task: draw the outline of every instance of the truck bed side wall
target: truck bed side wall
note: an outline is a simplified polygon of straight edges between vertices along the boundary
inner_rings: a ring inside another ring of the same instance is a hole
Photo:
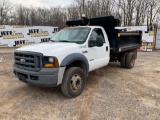
[[[125,32],[123,31],[115,30],[115,35],[114,35],[115,37],[113,41],[115,42],[115,52],[123,52],[128,50],[137,49],[141,47],[142,41],[142,32],[140,31],[133,31],[129,32],[125,31]]]
[[[112,46],[110,55],[111,61],[115,61],[117,60],[119,61],[121,57],[121,55],[125,52],[132,52],[134,53],[136,58],[137,58],[137,49],[141,47],[142,43],[142,31],[133,31],[129,32],[120,30],[114,30],[114,37],[113,42],[114,40],[114,46]]]

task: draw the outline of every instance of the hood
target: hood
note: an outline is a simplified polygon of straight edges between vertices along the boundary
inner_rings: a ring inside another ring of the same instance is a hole
[[[44,55],[49,56],[58,54],[63,53],[69,50],[69,51],[71,50],[72,52],[74,48],[75,51],[78,47],[79,49],[79,45],[75,43],[62,43],[58,42],[60,43],[52,42],[54,43],[43,43],[30,45],[19,48],[15,51],[19,51],[32,52],[42,53]]]

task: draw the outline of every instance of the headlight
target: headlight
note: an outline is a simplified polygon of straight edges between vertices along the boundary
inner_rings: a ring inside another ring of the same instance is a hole
[[[54,58],[53,57],[49,57],[49,60],[47,60],[51,63],[54,63]]]
[[[43,66],[46,68],[53,68],[56,67],[54,68],[59,67],[59,63],[57,58],[55,57],[44,57],[43,62]]]

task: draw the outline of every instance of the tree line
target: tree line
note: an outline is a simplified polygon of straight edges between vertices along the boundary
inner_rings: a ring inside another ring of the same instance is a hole
[[[112,15],[119,19],[120,19],[122,26],[129,26],[133,25],[137,26],[142,25],[148,25],[153,24],[154,21],[159,20],[158,16],[160,15],[160,0],[84,0],[84,7],[83,4],[83,0],[77,0],[69,6],[67,7],[59,7],[61,6],[47,8],[43,7],[27,7],[20,5],[14,5],[8,0],[0,0],[0,25],[29,25],[33,26],[37,25],[44,26],[58,26],[60,29],[64,27],[67,20],[72,20],[81,19],[81,16],[84,12],[88,18]]]

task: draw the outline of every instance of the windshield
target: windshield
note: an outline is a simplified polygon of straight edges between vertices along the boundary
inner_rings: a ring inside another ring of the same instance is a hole
[[[56,35],[51,38],[51,41],[58,42],[68,42],[82,44],[85,42],[90,31],[90,28],[88,27],[78,27],[80,28],[76,27],[78,28],[74,27],[76,28],[66,28],[57,33]]]

